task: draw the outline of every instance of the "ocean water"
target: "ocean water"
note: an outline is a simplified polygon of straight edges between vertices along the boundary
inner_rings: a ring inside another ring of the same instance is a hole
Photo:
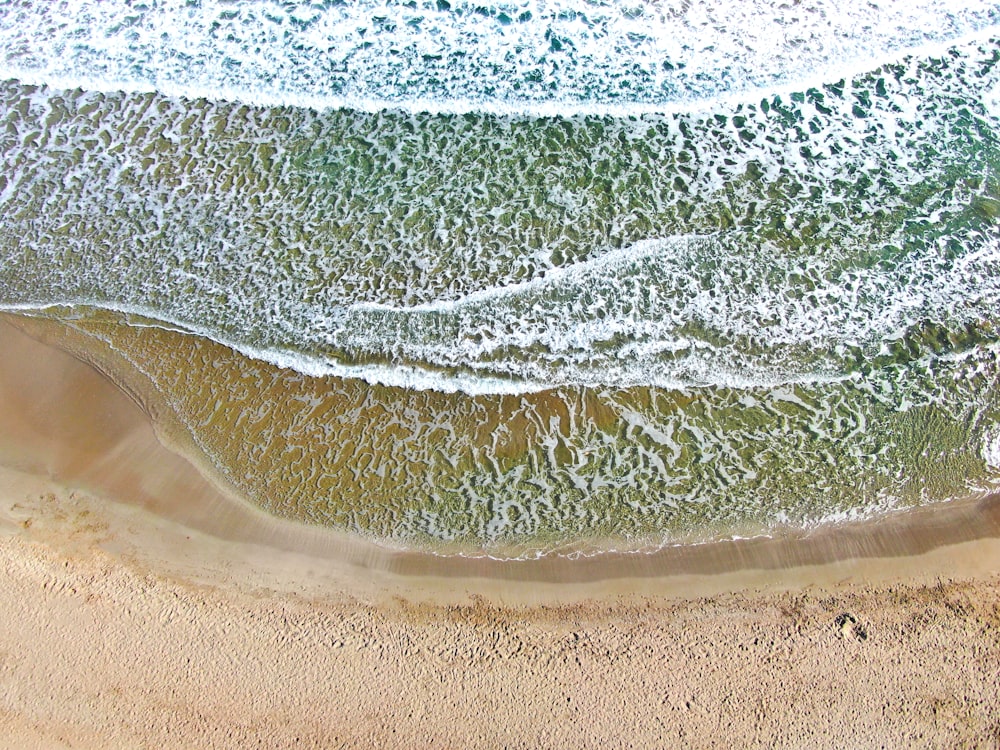
[[[156,392],[213,468],[249,500],[278,515],[344,528],[381,540],[448,551],[531,554],[579,545],[642,547],[725,533],[762,533],[991,491],[1000,485],[1000,311],[1000,2],[572,2],[50,3],[28,0],[0,8],[0,310],[57,319],[124,360]]]

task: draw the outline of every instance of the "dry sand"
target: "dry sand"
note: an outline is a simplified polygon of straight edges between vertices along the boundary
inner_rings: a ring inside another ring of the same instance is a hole
[[[986,498],[815,533],[670,550],[654,556],[622,556],[515,564],[476,560],[458,562],[385,551],[336,534],[304,529],[265,517],[206,481],[185,459],[161,447],[141,410],[87,365],[0,326],[0,597],[0,747],[1000,747],[1000,499]]]

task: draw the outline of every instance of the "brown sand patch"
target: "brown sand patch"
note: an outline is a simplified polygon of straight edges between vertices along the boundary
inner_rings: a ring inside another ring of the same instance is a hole
[[[447,605],[401,599],[375,602],[326,586],[293,592],[269,588],[248,567],[222,566],[205,581],[207,558],[195,550],[201,576],[166,574],[143,559],[123,557],[61,537],[57,523],[44,521],[46,540],[26,531],[0,536],[0,607],[10,614],[0,621],[0,744],[22,747],[594,747],[992,747],[999,742],[1000,579],[812,587],[790,592],[747,591],[694,599],[635,596],[559,605],[505,606],[478,599]]]

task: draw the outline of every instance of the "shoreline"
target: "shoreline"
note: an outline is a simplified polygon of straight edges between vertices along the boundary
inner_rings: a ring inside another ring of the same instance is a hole
[[[282,522],[225,496],[182,457],[162,447],[143,411],[108,379],[70,355],[39,343],[0,324],[0,464],[0,605],[10,616],[0,619],[0,745],[29,748],[442,747],[446,748],[749,747],[977,747],[1000,743],[1000,497],[955,503],[787,538],[720,542],[639,555],[501,563],[390,552],[342,535]]]
[[[93,517],[87,498],[72,494],[42,496],[28,527],[10,535],[7,513],[0,511],[0,603],[10,614],[0,625],[0,743],[29,748],[429,747],[700,747],[908,747],[979,747],[1000,742],[1000,637],[1000,576],[875,585],[859,581],[787,591],[760,590],[681,598],[633,595],[529,606],[471,597],[453,604],[411,596],[359,596],[331,586],[329,571],[318,570],[310,588],[297,568],[299,586],[281,588],[289,572],[269,561],[235,561],[204,579],[205,551],[193,537],[190,547],[172,548],[173,568],[155,570],[123,550],[104,550],[108,527]],[[41,489],[35,479],[19,489]]]
[[[198,538],[205,548],[215,547],[216,566],[226,559],[280,559],[290,569],[337,569],[336,585],[370,596],[376,590],[389,597],[421,590],[432,600],[457,602],[472,594],[496,602],[538,604],[637,595],[676,597],[701,596],[749,589],[798,590],[811,585],[833,585],[840,581],[932,580],[938,576],[979,578],[1000,571],[1000,494],[894,512],[875,519],[777,533],[771,536],[671,546],[652,552],[608,552],[587,556],[502,560],[485,557],[439,556],[424,552],[388,549],[350,534],[275,518],[220,491],[185,458],[164,447],[134,395],[130,396],[91,366],[51,345],[38,342],[5,322],[0,325],[0,343],[10,354],[0,365],[0,466],[45,478],[91,499],[89,513],[105,516],[105,524],[125,529],[124,517],[154,533],[116,531],[116,543],[141,558],[152,535]],[[170,567],[167,551],[151,567]]]

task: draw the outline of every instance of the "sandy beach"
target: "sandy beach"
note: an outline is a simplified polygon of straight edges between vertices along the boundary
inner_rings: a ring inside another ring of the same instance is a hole
[[[445,558],[388,550],[336,533],[277,520],[227,494],[182,456],[163,447],[146,415],[134,401],[91,367],[0,322],[0,599],[7,615],[0,626],[0,745],[15,747],[909,747],[997,747],[1000,736],[1000,497],[983,497],[894,515],[879,521],[634,555],[515,562]]]

